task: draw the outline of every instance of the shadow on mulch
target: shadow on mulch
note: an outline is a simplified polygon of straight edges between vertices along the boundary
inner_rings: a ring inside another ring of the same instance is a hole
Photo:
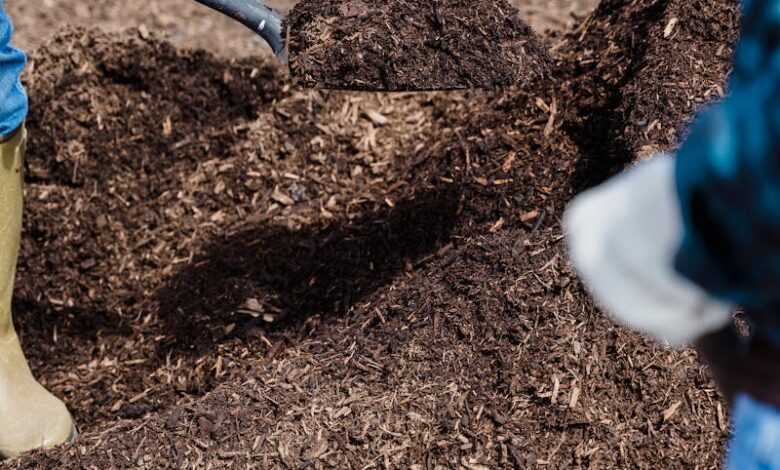
[[[151,374],[166,362],[182,360],[191,367],[197,358],[214,354],[223,345],[235,341],[259,344],[266,335],[272,339],[275,347],[285,347],[311,331],[319,320],[327,316],[344,314],[365,297],[386,285],[409,269],[418,269],[448,245],[457,224],[462,193],[458,186],[447,186],[420,193],[354,219],[336,220],[331,226],[294,230],[264,222],[257,222],[216,239],[205,245],[200,254],[174,274],[148,300],[129,293],[125,301],[130,304],[145,304],[138,315],[151,315],[158,308],[159,326],[154,327],[155,335],[164,339],[144,363],[133,366],[134,374]],[[137,341],[138,326],[144,320],[123,318],[121,312],[66,306],[53,307],[49,302],[25,299],[14,302],[21,337],[34,370],[57,368],[76,372],[90,366],[88,360],[122,360],[103,351],[101,338],[120,343]],[[169,406],[184,394],[203,395],[221,383],[209,376],[136,403],[126,403],[110,413],[115,417],[134,419]],[[84,403],[68,400],[76,419],[83,423],[99,422],[117,401],[111,388],[118,378],[112,374],[99,374],[90,385],[89,400]],[[65,376],[53,377],[44,375],[46,386],[59,391],[61,395],[80,394],[70,389]],[[244,310],[250,298],[256,313]],[[274,322],[266,322],[262,315],[273,315]]]
[[[37,348],[26,348],[30,361],[41,360],[48,362],[68,362],[70,341],[66,341],[63,345],[57,344],[61,338],[80,338],[89,342],[96,342],[99,336],[131,336],[134,330],[115,314],[99,310],[94,310],[77,307],[58,308],[54,311],[52,305],[45,301],[37,302],[26,299],[14,299],[13,305],[17,328],[23,344],[35,344]]]
[[[353,220],[344,220],[327,228],[292,230],[285,227],[262,225],[249,227],[213,241],[190,263],[171,278],[156,295],[164,330],[173,340],[163,346],[163,353],[188,351],[203,352],[230,338],[249,338],[260,329],[296,330],[310,319],[346,312],[364,297],[385,285],[409,268],[416,267],[446,244],[456,223],[459,193],[451,188],[425,193]]]
[[[636,158],[631,142],[625,135],[626,117],[622,108],[624,101],[623,91],[627,84],[631,83],[642,69],[646,59],[650,42],[636,39],[647,37],[651,27],[662,20],[670,4],[669,0],[660,0],[638,7],[628,0],[614,0],[609,2],[602,2],[594,14],[595,17],[616,17],[615,10],[622,10],[633,19],[629,22],[631,30],[619,30],[615,33],[619,40],[619,47],[626,50],[625,55],[620,55],[620,60],[627,60],[628,65],[614,64],[613,70],[624,70],[617,79],[605,80],[602,75],[593,73],[594,64],[582,65],[576,62],[568,66],[575,68],[572,74],[580,77],[583,81],[581,89],[574,91],[582,105],[577,110],[578,122],[567,124],[567,133],[578,146],[582,156],[578,161],[570,182],[577,192],[598,185],[618,173]]]

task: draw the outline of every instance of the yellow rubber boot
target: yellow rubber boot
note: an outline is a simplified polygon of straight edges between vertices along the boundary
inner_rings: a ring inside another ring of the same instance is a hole
[[[0,144],[0,457],[13,457],[33,449],[49,448],[68,441],[76,436],[72,419],[64,404],[39,384],[31,373],[13,325],[11,304],[21,232],[22,214],[22,170],[26,141],[26,131],[22,128],[9,140]]]

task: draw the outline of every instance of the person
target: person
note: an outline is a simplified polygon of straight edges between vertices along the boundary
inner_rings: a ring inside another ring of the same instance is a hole
[[[4,458],[13,457],[36,448],[48,448],[74,439],[76,434],[74,423],[65,405],[36,381],[29,368],[13,325],[11,306],[17,258],[19,250],[22,224],[23,164],[26,147],[26,132],[24,124],[28,110],[28,99],[20,79],[26,60],[24,53],[10,45],[13,29],[5,8],[5,0],[0,0],[0,455]]]
[[[742,35],[737,45],[727,98],[700,113],[676,154],[656,156],[577,196],[569,205],[563,219],[571,260],[593,298],[617,321],[674,346],[694,345],[708,365],[732,408],[732,429],[725,465],[731,470],[780,469],[780,0],[742,0]],[[732,316],[738,307],[743,310],[748,334],[739,333]]]

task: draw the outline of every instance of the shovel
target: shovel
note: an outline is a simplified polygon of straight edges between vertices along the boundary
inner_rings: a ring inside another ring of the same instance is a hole
[[[258,0],[195,0],[240,22],[265,40],[281,63],[289,65],[290,73],[297,85],[309,88],[374,91],[424,91],[480,88],[489,89],[543,82],[549,78],[552,62],[545,48],[507,0],[478,0],[465,11],[452,12],[455,4],[444,0],[304,0],[298,3],[287,18]]]
[[[278,59],[283,63],[287,64],[287,54],[282,32],[283,16],[278,12],[268,7],[260,0],[196,0],[197,2],[215,10],[241,23],[263,38],[270,47]]]

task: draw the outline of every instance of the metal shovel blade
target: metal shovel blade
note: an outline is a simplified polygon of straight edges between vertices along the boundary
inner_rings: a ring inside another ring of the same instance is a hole
[[[287,62],[287,55],[282,30],[283,16],[278,12],[268,7],[260,0],[195,0],[196,2],[213,9],[239,22],[263,38],[275,54],[283,63]]]

